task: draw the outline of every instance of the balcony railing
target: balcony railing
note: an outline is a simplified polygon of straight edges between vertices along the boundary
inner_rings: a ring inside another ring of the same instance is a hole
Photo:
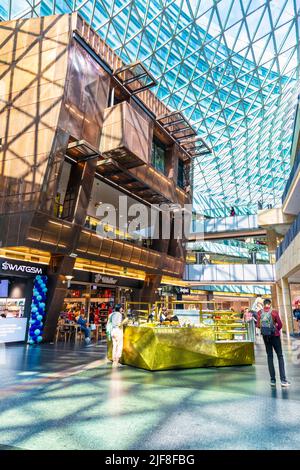
[[[253,215],[232,216],[228,217],[207,219],[200,221],[195,220],[192,224],[192,232],[195,233],[202,233],[200,232],[208,233],[249,230],[257,229],[258,227],[257,215],[253,214]]]
[[[295,176],[297,175],[300,170],[300,149],[296,155],[289,177],[286,183],[284,191],[282,197],[282,203],[284,203],[289,191]]]
[[[276,251],[276,260],[278,260],[286,250],[292,242],[300,232],[300,212],[299,214],[289,229],[280,245],[279,246]]]
[[[275,266],[268,264],[259,264],[253,265],[247,264],[207,265],[196,264],[192,265],[187,265],[185,271],[185,280],[190,281],[195,281],[204,284],[210,283],[229,284],[235,283],[239,284],[244,283],[273,283],[275,280]]]
[[[85,228],[93,231],[98,234],[103,233],[109,238],[113,238],[136,244],[134,245],[147,248],[151,248],[153,244],[153,240],[150,238],[146,238],[137,232],[138,233],[129,233],[117,227],[110,225],[106,223],[105,224],[99,219],[93,216],[87,215],[85,223]]]

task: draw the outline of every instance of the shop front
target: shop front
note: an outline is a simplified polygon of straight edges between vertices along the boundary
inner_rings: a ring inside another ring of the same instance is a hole
[[[0,343],[26,342],[27,337],[31,312],[31,305],[33,294],[34,284],[36,276],[43,275],[46,269],[44,265],[35,264],[27,262],[4,258],[0,258]]]
[[[109,315],[113,310],[115,304],[119,303],[124,304],[136,297],[142,286],[142,282],[138,280],[122,277],[118,277],[100,273],[90,273],[83,271],[75,270],[75,275],[72,281],[65,297],[60,319],[65,321],[64,326],[75,323],[78,315],[83,313],[92,331],[97,331],[97,339],[106,337],[105,332],[107,320]]]

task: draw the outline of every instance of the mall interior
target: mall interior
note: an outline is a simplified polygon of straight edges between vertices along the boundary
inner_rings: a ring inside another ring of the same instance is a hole
[[[278,449],[300,449],[299,426],[300,402],[300,4],[293,0],[166,0],[89,0],[78,2],[47,0],[4,0],[0,6],[0,235],[0,449],[171,449]],[[281,338],[290,388],[270,388],[266,350],[256,319],[264,300],[269,298],[282,320]],[[120,369],[111,369],[112,345],[106,326],[116,305],[123,305],[126,322]],[[88,337],[80,325],[81,316],[87,325]]]

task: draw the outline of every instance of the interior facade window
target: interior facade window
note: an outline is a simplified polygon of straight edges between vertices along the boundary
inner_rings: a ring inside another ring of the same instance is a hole
[[[184,187],[184,165],[183,160],[179,159],[178,160],[178,170],[177,185],[181,188],[183,189]]]
[[[152,164],[154,168],[165,174],[165,167],[166,151],[166,147],[156,138],[154,138],[152,144]]]

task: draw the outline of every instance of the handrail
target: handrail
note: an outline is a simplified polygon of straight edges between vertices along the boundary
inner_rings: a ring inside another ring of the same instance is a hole
[[[202,221],[193,220],[192,225],[192,233],[204,232],[205,233],[221,232],[230,231],[235,231],[250,230],[259,228],[258,226],[257,215],[254,214],[252,215],[231,216],[225,217],[220,217],[209,219],[205,219]]]
[[[279,259],[292,242],[300,232],[300,212],[287,232],[283,240],[276,250],[276,261],[280,260]]]
[[[282,203],[284,203],[290,188],[294,179],[294,178],[300,170],[300,148],[297,154],[296,154],[294,162],[290,172],[290,174],[285,186],[285,188],[282,195]]]

